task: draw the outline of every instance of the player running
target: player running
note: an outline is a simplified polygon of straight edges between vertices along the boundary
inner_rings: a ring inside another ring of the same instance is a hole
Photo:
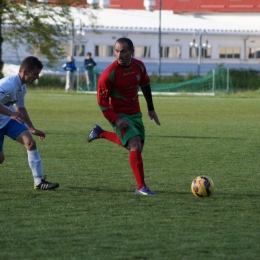
[[[142,154],[145,138],[145,129],[143,124],[138,95],[138,90],[140,86],[147,103],[149,117],[156,122],[157,126],[161,124],[154,109],[150,85],[150,80],[143,62],[132,57],[134,53],[134,47],[132,41],[127,38],[119,38],[115,44],[115,53],[116,59],[101,75],[98,82],[97,91],[97,101],[104,116],[110,123],[115,132],[104,131],[100,126],[96,125],[90,133],[87,139],[89,143],[96,138],[104,138],[128,149],[129,151],[129,162],[137,184],[137,188],[134,194],[143,195],[153,195],[154,193],[147,186],[144,179],[144,169],[143,165]]]

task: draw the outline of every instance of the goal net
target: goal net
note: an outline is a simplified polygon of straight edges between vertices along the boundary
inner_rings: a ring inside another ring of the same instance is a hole
[[[159,84],[151,83],[151,88],[153,93],[155,92],[159,94],[168,94],[172,95],[186,93],[184,94],[205,95],[213,95],[221,93],[221,94],[225,94],[235,91],[230,76],[228,68],[221,67],[214,70],[203,76],[199,77],[183,82],[175,83]]]
[[[102,71],[99,70],[95,67],[93,67],[92,76],[93,74],[92,81],[93,81],[91,85],[92,86],[87,86],[86,74],[86,70],[85,67],[79,67],[77,71],[77,92],[82,93],[93,93],[93,91],[96,91],[97,81],[98,75],[101,74]]]
[[[182,94],[205,95],[226,94],[234,91],[234,89],[231,78],[230,79],[229,69],[224,67],[220,67],[204,75],[187,81],[176,83],[166,83],[168,84],[160,83],[150,83],[153,94],[174,95]],[[90,92],[87,88],[85,73],[85,67],[79,68],[77,78],[77,92],[82,93],[93,93],[96,89],[98,75],[102,72],[96,69],[95,68],[94,79],[94,83]]]

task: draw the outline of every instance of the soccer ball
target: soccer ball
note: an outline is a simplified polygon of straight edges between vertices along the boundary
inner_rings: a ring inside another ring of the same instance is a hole
[[[212,180],[209,177],[205,176],[199,176],[193,180],[191,184],[191,190],[193,194],[197,197],[207,197],[212,195],[214,188],[214,184]]]

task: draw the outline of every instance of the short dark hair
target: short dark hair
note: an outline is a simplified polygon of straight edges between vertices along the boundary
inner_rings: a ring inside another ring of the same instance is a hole
[[[131,50],[135,49],[134,48],[133,43],[129,38],[123,37],[118,39],[117,39],[116,43],[122,43],[120,44],[125,43],[128,45],[128,49]]]
[[[92,56],[92,53],[91,52],[87,52],[86,55]]]
[[[20,66],[19,72],[23,72],[21,71],[25,69],[32,71],[31,70],[37,69],[42,70],[43,66],[42,62],[36,57],[32,56],[29,56],[25,58],[22,62]]]

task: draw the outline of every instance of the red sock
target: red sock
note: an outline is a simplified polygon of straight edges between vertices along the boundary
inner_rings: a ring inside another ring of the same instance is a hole
[[[141,152],[137,151],[130,151],[129,156],[129,162],[135,177],[137,185],[137,189],[141,189],[143,187],[141,186],[146,186],[144,179],[144,170],[142,158]]]
[[[121,140],[119,138],[115,132],[104,131],[99,134],[99,138],[103,138],[115,143],[121,146],[122,146]]]

